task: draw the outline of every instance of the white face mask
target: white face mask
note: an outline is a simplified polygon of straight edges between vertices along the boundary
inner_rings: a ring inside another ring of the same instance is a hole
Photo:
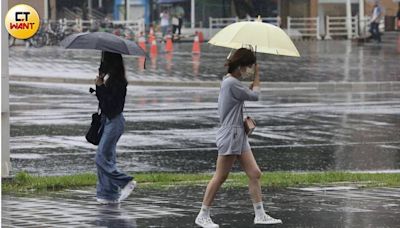
[[[254,76],[255,72],[254,67],[252,66],[250,67],[246,67],[245,72],[242,73],[242,77],[245,78],[252,78]]]

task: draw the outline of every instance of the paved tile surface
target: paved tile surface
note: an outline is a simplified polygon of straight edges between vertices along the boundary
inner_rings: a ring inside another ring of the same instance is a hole
[[[200,187],[185,188],[162,190],[138,190],[125,202],[118,206],[101,206],[94,202],[94,189],[61,192],[43,196],[3,196],[2,208],[3,212],[3,227],[195,227],[193,221],[198,211],[204,188]],[[265,206],[270,214],[283,220],[284,224],[275,227],[397,227],[400,223],[400,188],[385,188],[363,189],[335,186],[333,187],[299,188],[276,191],[270,190],[265,192]],[[252,227],[253,211],[246,189],[223,189],[219,193],[212,211],[214,220],[224,227]]]
[[[400,91],[364,92],[306,92],[293,90],[289,92],[280,92],[262,91],[260,102],[247,102],[248,114],[257,120],[257,129],[249,139],[258,163],[263,171],[327,170],[400,170],[400,136],[399,131]],[[129,86],[124,113],[126,124],[125,131],[118,144],[117,152],[119,168],[127,172],[148,171],[206,172],[214,170],[216,154],[215,135],[219,125],[217,111],[218,88],[156,87]],[[48,173],[57,174],[65,174],[96,171],[94,158],[96,147],[86,142],[84,136],[91,119],[91,113],[97,110],[96,98],[88,93],[88,85],[70,84],[45,84],[25,82],[12,83],[10,88],[11,156],[13,174],[22,171],[44,175]]]
[[[400,80],[398,61],[400,50],[400,33],[385,33],[382,44],[378,46],[370,43],[359,45],[351,41],[344,40],[322,41],[300,41],[295,43],[301,54],[302,58],[283,57],[259,54],[258,59],[261,72],[261,80],[267,82],[387,82]],[[127,75],[130,80],[136,80],[151,81],[155,80],[168,81],[217,81],[225,75],[226,69],[224,65],[229,49],[216,47],[206,44],[202,45],[202,52],[200,56],[191,54],[192,45],[184,43],[175,45],[174,53],[170,54],[161,53],[147,61],[147,69],[143,70],[143,60],[135,57],[125,56]],[[55,47],[33,48],[15,47],[10,50],[10,57],[9,66],[11,75],[54,78],[74,78],[87,79],[95,76],[99,67],[100,55],[99,51],[83,50],[67,50]]]

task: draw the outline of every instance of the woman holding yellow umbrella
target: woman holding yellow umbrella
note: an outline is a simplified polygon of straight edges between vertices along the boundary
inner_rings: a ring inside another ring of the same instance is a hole
[[[238,49],[234,54],[229,57],[227,61],[228,71],[222,82],[218,100],[218,112],[221,126],[217,132],[216,141],[218,151],[218,155],[215,174],[208,184],[203,200],[201,209],[194,223],[205,228],[217,228],[220,226],[214,223],[210,216],[210,208],[213,202],[215,196],[220,187],[225,181],[235,161],[239,160],[241,166],[244,170],[249,179],[249,190],[253,203],[255,213],[254,224],[278,224],[283,222],[279,219],[276,219],[265,213],[263,206],[260,179],[262,173],[253,155],[248,139],[248,133],[244,124],[243,111],[244,101],[257,101],[259,98],[260,88],[259,69],[256,63],[256,57],[253,51],[242,47],[245,46],[255,47],[260,52],[278,55],[299,56],[298,52],[294,45],[288,36],[278,27],[257,21],[258,22],[239,22],[228,26],[215,35],[209,42],[214,45]],[[249,89],[239,81],[240,76],[254,76],[254,80]]]

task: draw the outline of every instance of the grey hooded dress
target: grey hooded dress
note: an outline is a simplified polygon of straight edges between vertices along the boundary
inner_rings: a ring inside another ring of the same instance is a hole
[[[229,74],[227,74],[222,80],[218,101],[218,113],[221,126],[217,132],[216,139],[216,143],[219,155],[239,155],[250,150],[250,147],[247,136],[245,133],[243,123],[243,109],[244,101],[257,101],[259,97],[259,88],[254,88],[254,92],[248,88],[237,79]]]

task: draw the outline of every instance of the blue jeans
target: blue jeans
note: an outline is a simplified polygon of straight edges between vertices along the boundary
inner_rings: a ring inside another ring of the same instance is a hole
[[[377,42],[381,42],[381,35],[379,29],[379,23],[373,22],[370,25],[370,31],[372,35],[372,38],[376,40]]]
[[[119,190],[124,187],[127,183],[134,178],[119,171],[116,166],[116,145],[118,141],[124,130],[125,120],[122,113],[112,119],[108,119],[103,113],[102,118],[102,122],[104,125],[104,129],[103,134],[99,143],[95,159],[97,168],[97,198],[109,200],[117,200],[119,197]]]
[[[163,26],[161,27],[162,35],[162,39],[165,39],[165,35],[167,35],[169,26]]]

